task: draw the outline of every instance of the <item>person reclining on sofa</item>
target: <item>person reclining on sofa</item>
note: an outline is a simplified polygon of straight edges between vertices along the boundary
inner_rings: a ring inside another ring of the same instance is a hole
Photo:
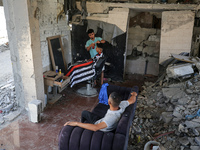
[[[73,126],[79,126],[79,127],[94,131],[100,130],[106,132],[111,131],[115,129],[120,118],[122,113],[124,112],[125,108],[131,104],[135,103],[137,94],[136,92],[132,92],[131,95],[131,97],[126,101],[121,101],[120,97],[116,92],[112,92],[109,96],[108,103],[110,107],[104,117],[100,119],[99,117],[92,113],[88,111],[83,111],[82,113],[81,122],[70,122],[70,121],[65,123],[64,126],[68,125]]]

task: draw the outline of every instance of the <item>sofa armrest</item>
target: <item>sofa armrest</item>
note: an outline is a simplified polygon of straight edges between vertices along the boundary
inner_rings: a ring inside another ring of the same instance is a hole
[[[61,129],[59,136],[59,150],[90,150],[111,150],[113,145],[114,133],[112,132],[108,132],[96,131],[96,132],[85,129],[78,127],[66,126]]]

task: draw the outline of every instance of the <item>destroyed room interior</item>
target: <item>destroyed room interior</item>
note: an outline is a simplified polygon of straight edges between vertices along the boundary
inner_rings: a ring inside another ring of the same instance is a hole
[[[0,150],[125,150],[200,150],[200,0],[105,0],[99,1],[91,0],[0,0],[0,68],[1,72],[0,79]],[[84,120],[86,112],[92,117],[93,121]],[[108,121],[113,122],[110,126]]]

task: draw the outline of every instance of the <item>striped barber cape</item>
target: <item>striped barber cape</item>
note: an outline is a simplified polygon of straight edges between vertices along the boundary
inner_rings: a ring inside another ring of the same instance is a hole
[[[94,70],[93,65],[94,63],[92,59],[91,61],[87,62],[83,61],[79,61],[74,64],[70,66],[69,65],[68,71],[69,72],[65,75],[70,77],[70,87],[72,87],[76,84],[81,82],[86,81],[90,79],[95,76],[95,68]]]

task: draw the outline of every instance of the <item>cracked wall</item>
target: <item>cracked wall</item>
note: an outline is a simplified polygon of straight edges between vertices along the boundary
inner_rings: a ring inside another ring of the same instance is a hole
[[[35,11],[35,17],[38,18],[39,22],[40,30],[41,50],[42,56],[43,72],[50,70],[51,66],[50,56],[49,55],[48,44],[46,38],[49,37],[57,35],[61,35],[62,43],[63,45],[65,58],[66,64],[70,63],[72,58],[71,57],[71,41],[70,28],[67,24],[66,16],[65,15],[63,11],[62,13],[64,2],[64,0],[58,0],[60,1],[54,0],[49,1],[47,0],[38,0],[38,6],[36,10]],[[59,17],[58,14],[61,14]]]
[[[127,48],[126,59],[126,73],[129,74],[147,74],[158,75],[159,71],[159,63],[160,41],[160,23],[161,13],[155,12],[138,12],[131,10],[130,13],[130,18],[129,23]]]

